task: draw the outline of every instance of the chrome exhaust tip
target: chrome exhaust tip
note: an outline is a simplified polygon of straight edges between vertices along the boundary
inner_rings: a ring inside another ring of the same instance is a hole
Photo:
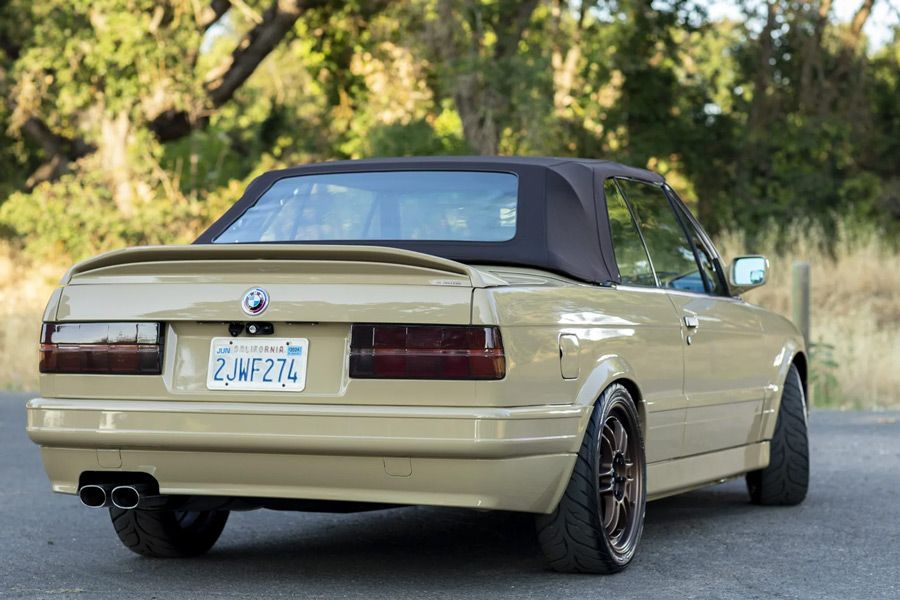
[[[80,488],[79,493],[79,498],[82,504],[87,507],[99,509],[108,505],[107,492],[101,485],[85,485]]]
[[[128,485],[114,487],[109,497],[114,507],[121,509],[128,510],[137,508],[141,499],[141,493],[136,486]]]

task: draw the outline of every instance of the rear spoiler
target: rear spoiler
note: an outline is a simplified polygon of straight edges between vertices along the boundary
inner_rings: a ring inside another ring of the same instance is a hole
[[[141,263],[191,261],[277,260],[286,261],[337,261],[393,264],[431,269],[468,277],[473,287],[481,288],[508,285],[503,279],[465,264],[423,253],[386,247],[353,245],[261,244],[224,244],[220,245],[179,245],[134,247],[111,251],[81,262],[70,268],[60,281],[60,285],[67,285],[77,275],[109,267]]]

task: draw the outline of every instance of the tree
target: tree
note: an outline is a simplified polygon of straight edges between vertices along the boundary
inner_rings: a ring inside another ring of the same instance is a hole
[[[880,0],[859,0],[850,23],[836,23],[831,1],[740,0],[747,19],[710,21],[701,2],[685,0],[167,0],[0,0],[0,234],[21,242],[34,253],[50,252],[64,260],[127,244],[188,240],[236,197],[250,177],[263,170],[318,160],[413,154],[516,153],[615,159],[664,173],[711,229],[740,227],[753,234],[810,214],[827,224],[847,216],[885,228],[896,227],[900,194],[894,158],[898,151],[900,39],[874,53],[867,52],[863,28]]]
[[[122,0],[76,1],[51,0],[37,5],[25,2],[9,2],[0,9],[7,27],[24,22],[28,25],[26,33],[4,32],[6,60],[0,63],[0,82],[9,78],[8,69],[16,82],[5,82],[0,90],[11,110],[11,130],[26,136],[43,150],[47,163],[30,178],[29,185],[56,178],[67,170],[69,163],[97,150],[107,153],[106,164],[115,172],[122,170],[117,157],[125,156],[124,147],[135,129],[147,127],[161,143],[181,138],[206,125],[212,112],[229,102],[258,66],[291,31],[296,21],[309,10],[330,6],[326,0],[272,0],[261,14],[241,1],[253,22],[230,53],[222,56],[205,72],[197,67],[205,32],[233,10],[230,0],[215,0],[204,6],[195,1],[182,0],[126,2]],[[124,182],[119,193],[121,208],[127,207],[129,192]],[[368,13],[386,3],[368,3]]]
[[[440,67],[438,75],[439,85],[448,91],[461,118],[466,140],[478,154],[497,154],[503,127],[508,118],[511,106],[511,92],[520,43],[539,0],[502,0],[490,4],[472,0],[438,0],[428,23],[431,55]]]

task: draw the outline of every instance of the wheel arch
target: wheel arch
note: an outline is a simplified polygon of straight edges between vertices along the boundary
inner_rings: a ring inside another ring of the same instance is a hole
[[[625,387],[635,402],[642,433],[645,437],[647,429],[647,414],[637,376],[628,361],[618,355],[606,355],[597,359],[594,368],[582,381],[576,396],[575,406],[586,407],[579,422],[577,439],[573,440],[573,452],[577,452],[584,440],[596,404],[609,386],[617,383]],[[563,485],[548,505],[547,514],[555,509],[564,493],[565,488]],[[575,466],[574,454],[571,465],[562,475],[562,480],[566,482],[570,479]]]
[[[594,368],[585,380],[578,392],[576,403],[581,406],[593,406],[609,386],[617,383],[625,387],[634,400],[640,421],[642,431],[646,432],[647,416],[642,392],[635,372],[627,360],[618,355],[607,355],[598,359]]]
[[[808,358],[804,350],[797,350],[791,360],[791,364],[796,366],[800,376],[803,390],[806,398],[809,399],[809,386],[808,382],[809,370]]]
[[[640,433],[632,436],[635,427],[640,432],[644,430],[642,395],[633,370],[621,357],[607,356],[598,360],[594,370],[589,374],[579,392],[578,401],[591,410],[584,410],[585,420],[579,439],[579,448],[571,469],[565,476],[566,485],[554,500],[552,510],[537,516],[538,541],[554,569],[566,572],[595,573],[611,573],[621,571],[631,561],[643,530],[646,496],[646,461]],[[615,434],[604,444],[600,440],[614,409],[618,419],[626,422],[628,436]],[[620,530],[621,517],[609,518],[615,532],[606,528],[604,515],[609,509],[622,516],[614,501],[611,509],[604,498],[628,502],[627,520]],[[634,399],[634,408],[622,409],[627,403],[619,392],[612,394],[614,401],[602,407],[598,401],[609,388],[618,384]],[[631,486],[623,486],[629,468],[633,469]]]
[[[635,380],[627,377],[622,377],[613,381],[608,385],[619,384],[626,388],[634,401],[640,421],[642,433],[646,435],[647,416],[642,394],[640,388]]]

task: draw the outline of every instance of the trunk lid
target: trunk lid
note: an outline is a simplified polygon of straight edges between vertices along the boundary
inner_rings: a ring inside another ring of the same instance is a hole
[[[504,284],[502,280],[467,265],[419,253],[388,248],[356,246],[261,245],[132,247],[102,255],[75,265],[62,279],[63,287],[55,317],[57,321],[148,320],[177,321],[244,321],[251,319],[286,322],[375,322],[468,324],[471,319],[471,289]],[[264,315],[249,317],[239,306],[243,294],[252,287],[265,287],[271,303]]]
[[[162,376],[52,375],[41,382],[45,396],[66,397],[170,399],[174,393],[184,399],[251,402],[384,403],[365,391],[376,385],[393,396],[392,404],[459,404],[458,387],[469,387],[473,382],[454,382],[430,399],[406,398],[397,393],[410,382],[348,380],[347,365],[350,326],[355,323],[469,325],[472,321],[472,289],[506,284],[500,278],[461,263],[415,252],[381,247],[247,244],[222,246],[204,245],[132,248],[108,253],[75,265],[62,279],[56,308],[48,307],[46,318],[57,322],[156,321],[166,324]],[[235,340],[263,343],[275,339],[309,340],[305,390],[299,393],[208,389],[212,339],[229,337],[230,323],[274,325],[274,336],[248,336],[245,329]],[[260,287],[268,294],[269,305],[260,315],[250,316],[240,306],[245,292]]]

